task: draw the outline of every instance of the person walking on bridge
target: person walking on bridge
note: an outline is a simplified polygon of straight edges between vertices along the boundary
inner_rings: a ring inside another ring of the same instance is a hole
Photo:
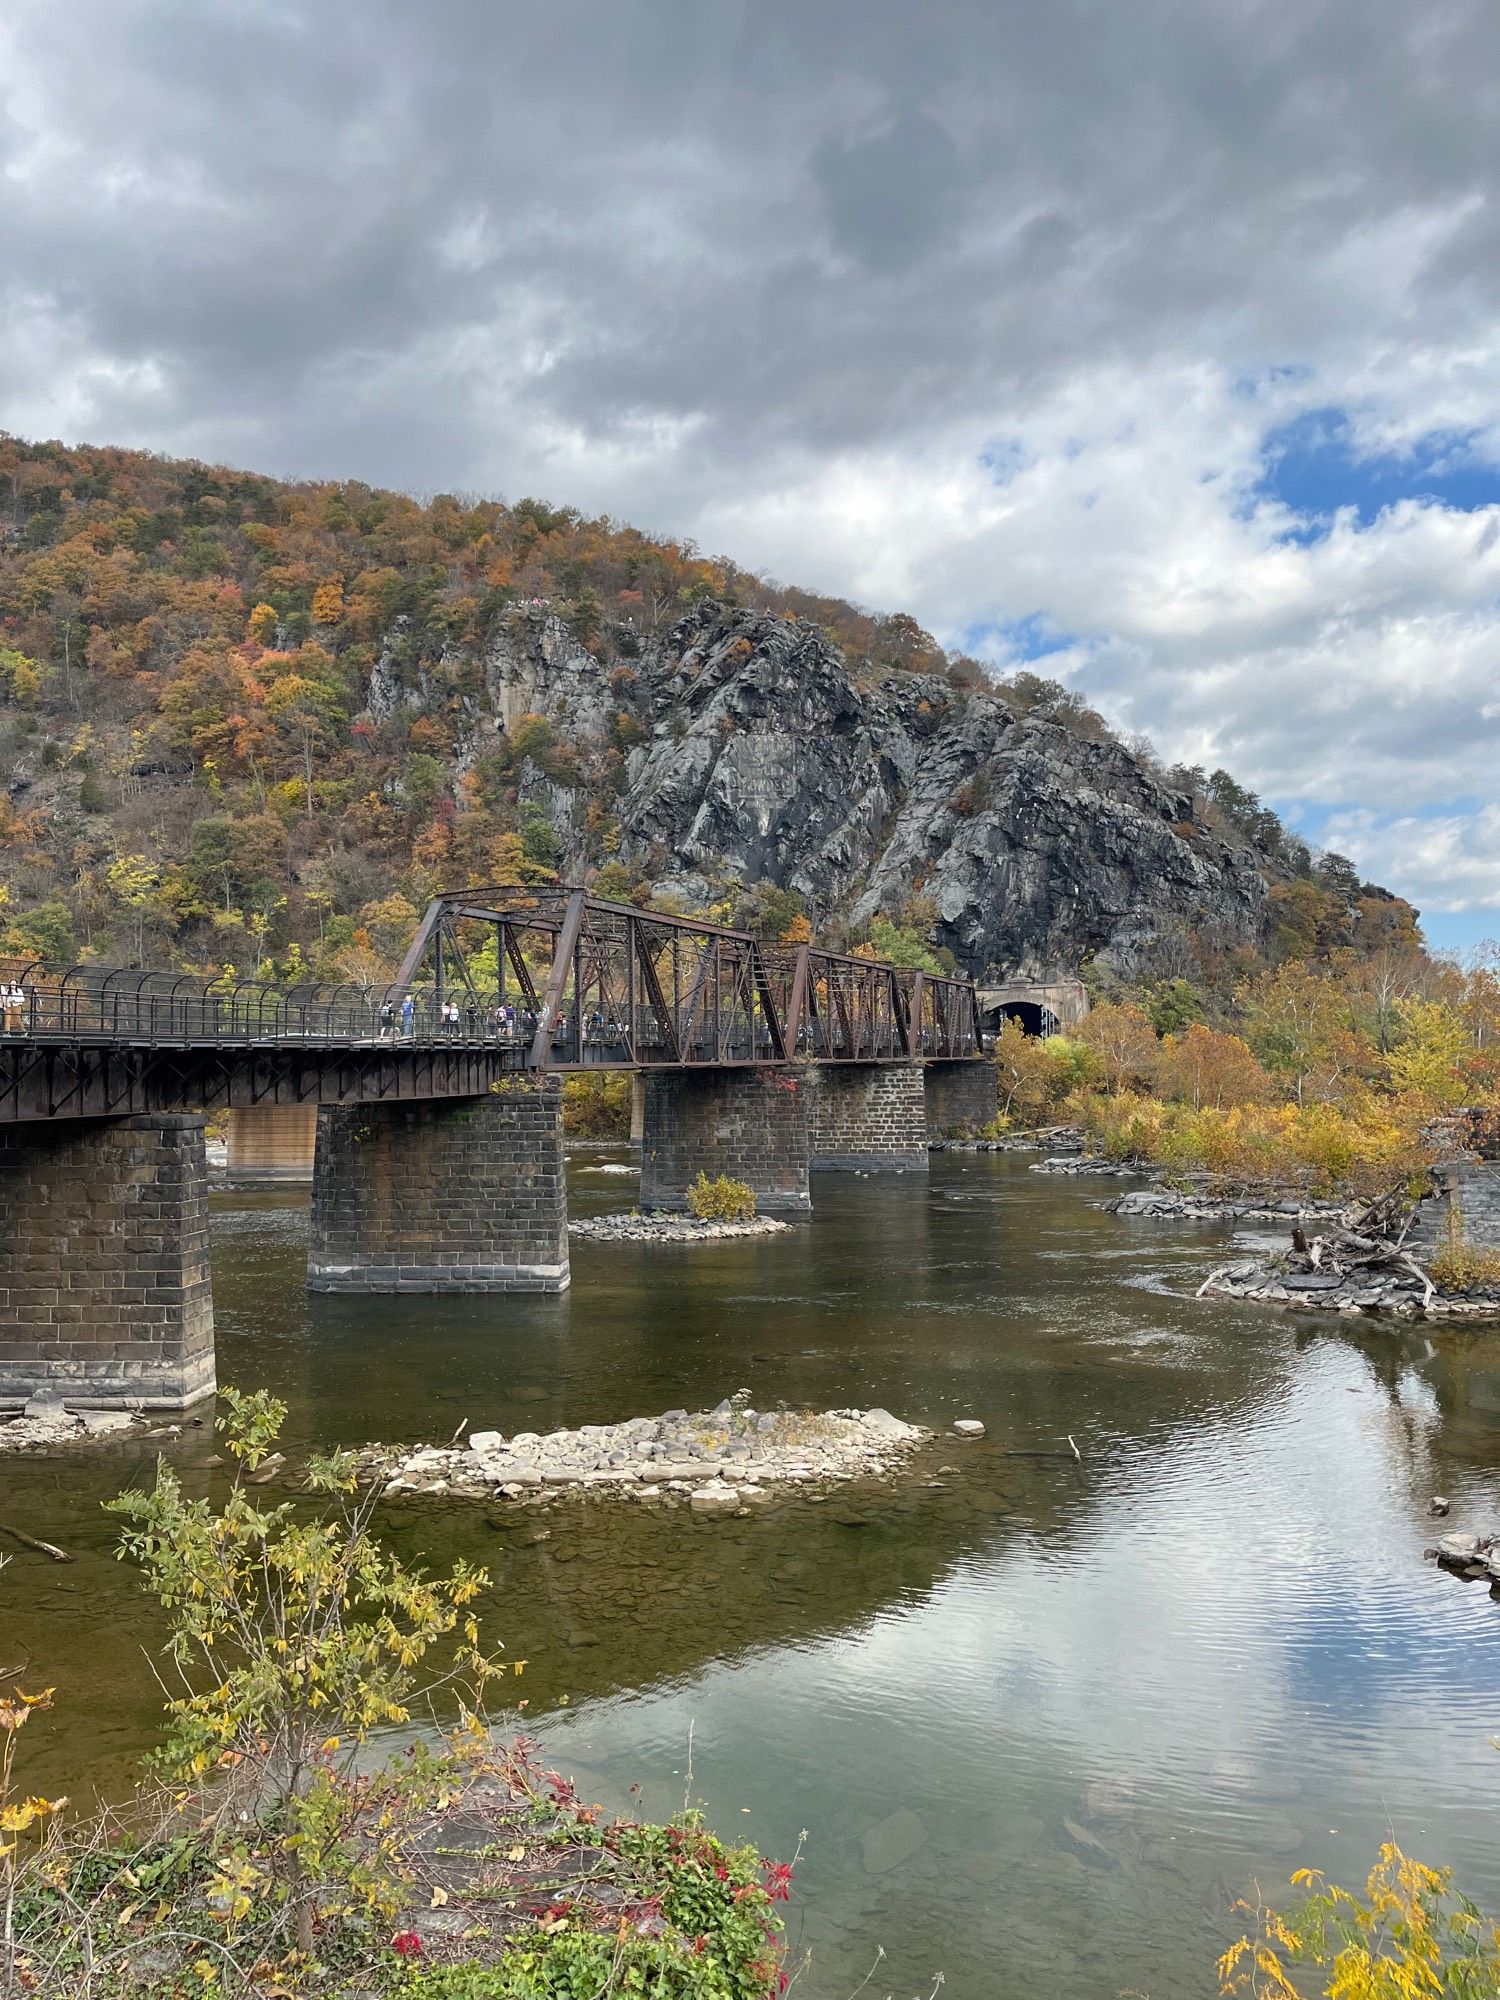
[[[414,1024],[415,1008],[413,995],[409,992],[404,995],[401,1006],[401,1022],[403,1038],[410,1040],[414,1034]]]

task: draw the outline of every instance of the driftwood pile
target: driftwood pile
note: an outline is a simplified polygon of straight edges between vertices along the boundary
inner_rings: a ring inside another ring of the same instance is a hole
[[[1275,1259],[1244,1259],[1216,1268],[1199,1288],[1198,1296],[1218,1295],[1284,1305],[1289,1308],[1430,1318],[1500,1316],[1500,1295],[1476,1288],[1462,1296],[1444,1295],[1405,1245],[1415,1210],[1404,1190],[1396,1190],[1372,1200],[1352,1203],[1310,1235],[1300,1222],[1293,1228],[1290,1251]]]

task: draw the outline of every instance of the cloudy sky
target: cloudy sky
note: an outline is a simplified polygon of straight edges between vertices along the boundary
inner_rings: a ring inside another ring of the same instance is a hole
[[[917,615],[943,638],[1004,665],[1038,659],[1173,757],[1226,765],[1307,831],[1418,901],[1439,944],[1500,934],[1500,169],[1500,8],[1489,0],[799,0],[531,0],[10,0],[0,13],[0,425],[20,434],[144,445],[268,470],[567,501],[681,535],[779,577]]]

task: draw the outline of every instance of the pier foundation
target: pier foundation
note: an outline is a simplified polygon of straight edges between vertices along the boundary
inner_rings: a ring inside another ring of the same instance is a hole
[[[811,1066],[805,1083],[811,1170],[880,1171],[926,1171],[928,1163],[925,1091],[922,1069],[917,1063],[853,1064]]]
[[[274,1182],[309,1182],[313,1179],[317,1125],[317,1105],[269,1104],[229,1110],[227,1125],[227,1170],[235,1179]]]
[[[983,1058],[951,1061],[931,1061],[924,1066],[926,1125],[928,1139],[973,1136],[996,1119],[998,1108],[998,1078],[993,1062]]]
[[[319,1110],[307,1281],[315,1291],[364,1293],[557,1292],[566,1288],[570,1277],[559,1079],[515,1079],[479,1098]]]
[[[759,1212],[770,1214],[807,1213],[810,1209],[808,1131],[804,1082],[792,1069],[646,1070],[641,1173],[641,1209],[684,1211],[688,1187],[701,1171],[712,1179],[723,1174],[748,1184],[755,1193]]]

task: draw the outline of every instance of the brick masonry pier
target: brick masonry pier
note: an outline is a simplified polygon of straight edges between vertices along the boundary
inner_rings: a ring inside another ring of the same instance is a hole
[[[168,1114],[19,1126],[0,1133],[0,1403],[41,1395],[83,1405],[183,1406],[215,1387],[203,1117]]]
[[[309,1182],[313,1179],[317,1124],[317,1105],[270,1105],[230,1109],[227,1124],[227,1170],[234,1179],[274,1182]]]
[[[663,1069],[646,1071],[642,1144],[641,1209],[684,1210],[688,1187],[700,1171],[711,1177],[726,1175],[747,1183],[755,1193],[759,1211],[770,1214],[804,1214],[810,1211],[808,1126],[803,1079],[792,1068],[745,1068],[735,1069]]]
[[[558,1292],[569,1284],[569,1267],[559,1079],[516,1079],[484,1097],[447,1102],[323,1109],[319,1114],[308,1267],[308,1287],[323,1292]]]
[[[925,1087],[920,1065],[908,1064],[827,1064],[809,1068],[805,1081],[811,1170],[880,1171],[926,1171],[928,1163]]]
[[[998,1109],[998,1078],[993,1062],[985,1060],[928,1062],[924,1070],[927,1137],[931,1139],[958,1136],[971,1136],[995,1120]]]

